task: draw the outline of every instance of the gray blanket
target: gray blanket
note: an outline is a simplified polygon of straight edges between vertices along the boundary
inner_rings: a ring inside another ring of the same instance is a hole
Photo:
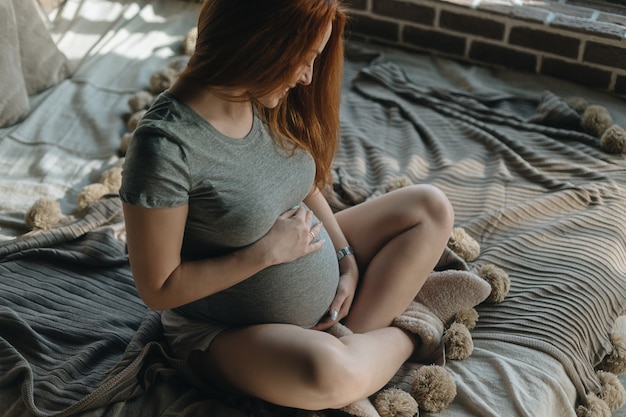
[[[599,150],[599,139],[580,130],[580,116],[560,98],[548,91],[535,101],[516,97],[501,97],[491,100],[427,87],[426,80],[411,81],[398,64],[357,51],[352,56],[372,62],[361,67],[344,99],[342,145],[335,164],[336,182],[331,200],[337,210],[384,193],[397,177],[435,184],[444,190],[454,205],[457,225],[462,226],[481,243],[482,254],[472,267],[492,263],[506,269],[512,280],[510,293],[502,304],[481,306],[479,323],[473,334],[475,339],[510,342],[550,354],[563,364],[584,404],[587,393],[599,393],[600,385],[593,368],[612,350],[610,335],[615,321],[626,305],[626,162],[623,155],[611,155]]]
[[[597,140],[577,129],[577,116],[555,95],[547,92],[542,100],[505,96],[492,100],[430,87],[407,78],[400,67],[369,52],[350,51],[342,109],[342,144],[334,166],[334,188],[327,197],[336,211],[385,192],[391,182],[399,178],[436,184],[450,196],[458,223],[480,242],[483,253],[471,268],[490,262],[506,269],[512,280],[510,293],[502,304],[479,306],[480,319],[473,339],[517,344],[548,354],[561,362],[581,397],[600,388],[593,367],[610,351],[609,334],[616,318],[626,305],[626,221],[622,212],[626,204],[626,162],[623,156],[607,154],[598,149]],[[0,410],[7,416],[121,415],[184,415],[221,415],[259,414],[259,404],[212,400],[210,394],[194,389],[176,371],[180,365],[169,359],[156,312],[146,309],[134,289],[120,233],[122,223],[119,199],[112,195],[93,204],[86,215],[51,231],[31,234],[0,244],[0,387],[5,398],[0,398]],[[397,379],[402,379],[411,369],[403,368]]]
[[[159,312],[148,310],[136,293],[125,250],[121,204],[118,196],[110,195],[90,205],[78,218],[69,217],[59,226],[49,230],[33,232],[0,246],[0,390],[0,413],[3,417],[28,416],[57,417],[75,415],[87,416],[118,415],[130,416],[189,415],[215,410],[221,415],[240,415],[238,411],[209,398],[206,391],[201,394],[184,376],[186,369],[181,369],[182,364],[168,356],[166,343],[163,338]]]
[[[126,388],[133,390],[134,378],[141,363],[136,360],[146,342],[159,339],[159,322],[156,313],[148,311],[136,294],[124,250],[124,243],[116,238],[113,227],[121,221],[121,207],[117,199],[105,199],[90,207],[89,211],[79,220],[49,231],[36,232],[0,246],[0,292],[1,296],[0,317],[0,386],[18,383],[22,388],[22,394],[30,412],[36,415],[69,415],[84,408],[102,406],[112,399],[110,387],[115,386],[117,392]]]

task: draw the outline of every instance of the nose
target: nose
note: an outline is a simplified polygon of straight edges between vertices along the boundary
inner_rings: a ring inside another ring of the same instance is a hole
[[[306,66],[303,71],[298,81],[300,84],[305,85],[309,85],[312,81],[313,70],[313,66]]]

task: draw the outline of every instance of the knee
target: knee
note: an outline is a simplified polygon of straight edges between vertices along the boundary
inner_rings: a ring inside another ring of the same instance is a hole
[[[449,200],[444,192],[436,186],[425,184],[415,186],[413,191],[415,203],[423,213],[423,220],[429,222],[442,231],[448,237],[454,225],[454,210]]]

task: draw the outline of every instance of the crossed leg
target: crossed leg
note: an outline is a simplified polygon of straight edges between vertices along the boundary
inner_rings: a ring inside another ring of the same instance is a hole
[[[363,332],[389,325],[393,319],[404,311],[420,289],[439,259],[450,236],[454,221],[452,208],[444,194],[439,189],[426,185],[416,185],[397,190],[367,202],[337,213],[336,217],[345,236],[355,249],[361,277],[358,290],[349,315],[343,322],[354,332]]]
[[[372,394],[386,384],[413,351],[419,342],[400,329],[389,326],[394,317],[402,313],[418,292],[439,258],[450,235],[453,224],[452,208],[442,192],[431,186],[424,185],[406,187],[340,212],[336,217],[346,237],[355,249],[361,276],[357,293],[349,314],[343,321],[355,333],[338,339],[328,333],[286,324],[266,324],[228,330],[217,336],[206,352],[194,351],[189,360],[196,371],[216,385],[240,391],[278,405],[314,410],[341,407]]]

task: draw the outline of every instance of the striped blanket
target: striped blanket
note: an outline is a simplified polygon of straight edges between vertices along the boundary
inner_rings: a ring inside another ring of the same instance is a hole
[[[488,99],[438,88],[410,79],[400,66],[373,53],[357,49],[349,51],[342,108],[342,143],[334,165],[334,188],[327,196],[335,211],[382,194],[397,179],[436,184],[447,193],[455,209],[457,225],[464,227],[481,245],[482,253],[471,269],[490,262],[506,270],[512,280],[509,295],[501,304],[479,306],[480,319],[472,335],[482,356],[492,346],[512,346],[552,360],[563,368],[582,404],[587,394],[599,391],[600,384],[593,368],[611,351],[610,334],[614,322],[626,305],[626,159],[621,155],[611,155],[599,150],[598,140],[577,129],[578,117],[559,96],[547,91],[541,100],[507,96]],[[135,291],[125,252],[121,208],[118,196],[109,196],[92,204],[86,214],[49,231],[31,233],[0,243],[0,412],[3,416],[200,415],[231,416],[255,414],[254,405],[240,405],[213,399],[190,385],[176,371],[179,365],[168,357],[157,313],[146,308]],[[488,396],[486,392],[463,391],[464,383],[472,378],[485,383],[473,357],[451,367],[458,377],[466,369],[477,371],[467,379],[457,377],[461,397]],[[486,411],[454,413],[455,403],[441,415],[493,415]],[[514,388],[529,402],[533,397],[520,384]],[[400,384],[411,368],[404,367],[393,382]],[[527,415],[509,408],[503,415]],[[510,398],[493,399],[491,407]]]
[[[338,209],[381,195],[398,177],[437,185],[448,195],[455,209],[456,222],[479,241],[483,252],[472,268],[491,263],[505,269],[511,277],[511,291],[502,304],[479,306],[480,321],[473,333],[474,340],[509,342],[549,354],[561,363],[575,386],[582,404],[589,393],[598,393],[601,386],[594,368],[613,348],[609,338],[616,319],[626,308],[626,162],[623,155],[610,155],[599,149],[599,139],[582,132],[581,117],[564,99],[546,90],[540,99],[529,100],[518,97],[484,99],[433,88],[409,79],[401,65],[354,50],[355,58],[369,61],[356,74],[344,99],[341,149],[336,159],[334,192],[329,201]]]

